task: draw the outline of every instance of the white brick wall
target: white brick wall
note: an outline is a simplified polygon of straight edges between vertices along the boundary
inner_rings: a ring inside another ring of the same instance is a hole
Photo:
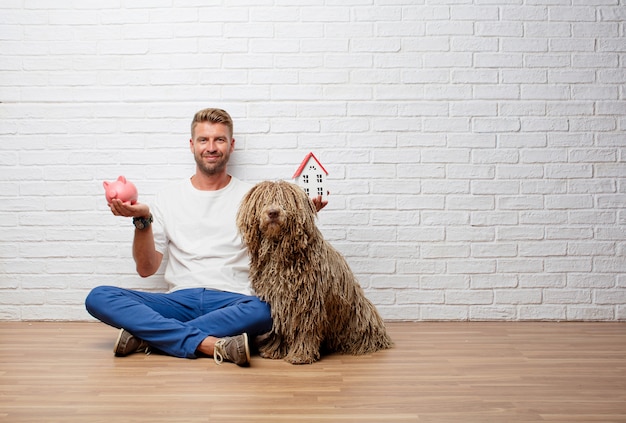
[[[139,279],[130,256],[131,225],[108,213],[101,184],[123,173],[139,187],[141,200],[149,202],[160,184],[191,174],[194,164],[187,147],[190,118],[197,109],[210,106],[225,107],[235,117],[237,145],[232,170],[245,180],[289,178],[306,153],[313,151],[330,172],[331,203],[320,216],[320,225],[327,237],[344,252],[369,295],[387,319],[522,320],[626,320],[626,90],[626,6],[623,0],[306,0],[302,1],[190,0],[79,2],[36,0],[6,0],[0,6],[0,320],[88,320],[82,301],[90,288],[103,283],[156,291],[164,288],[161,276]]]

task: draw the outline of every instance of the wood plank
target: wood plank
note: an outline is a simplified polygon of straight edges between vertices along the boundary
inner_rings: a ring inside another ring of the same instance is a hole
[[[231,364],[215,365],[212,359],[187,360],[160,355],[137,354],[123,358],[113,357],[112,346],[118,331],[98,323],[0,322],[0,421],[12,422],[191,422],[318,422],[322,421],[405,422],[626,422],[626,323],[466,322],[394,322],[387,325],[396,344],[394,349],[360,357],[331,355],[314,364],[301,366],[254,357],[250,368],[240,368]]]

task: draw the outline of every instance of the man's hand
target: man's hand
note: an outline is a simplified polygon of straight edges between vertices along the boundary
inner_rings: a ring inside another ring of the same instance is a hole
[[[150,215],[150,210],[148,205],[140,203],[136,203],[132,205],[128,202],[123,202],[118,199],[113,199],[109,205],[112,212],[115,216],[132,217],[141,217],[148,218]]]
[[[316,197],[311,199],[317,212],[318,212],[322,209],[328,204],[328,200],[322,200],[322,196],[320,195]]]

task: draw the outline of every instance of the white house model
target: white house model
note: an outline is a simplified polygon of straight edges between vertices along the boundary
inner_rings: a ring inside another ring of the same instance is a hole
[[[328,192],[326,188],[326,177],[328,173],[311,151],[304,159],[295,173],[292,178],[296,184],[303,188],[309,197],[313,198],[319,195],[325,198]]]

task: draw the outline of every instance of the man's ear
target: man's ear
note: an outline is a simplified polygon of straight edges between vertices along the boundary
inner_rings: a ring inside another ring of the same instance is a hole
[[[235,147],[235,138],[232,138],[230,146],[230,153],[232,153],[234,151]]]

